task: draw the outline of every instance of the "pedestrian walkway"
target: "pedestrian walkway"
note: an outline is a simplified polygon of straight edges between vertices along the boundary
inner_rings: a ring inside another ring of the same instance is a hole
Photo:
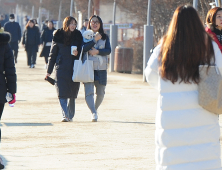
[[[44,80],[46,69],[44,69],[44,59],[38,56],[36,68],[32,69],[27,66],[26,57],[23,47],[19,50],[18,63],[16,64],[18,83],[17,101],[14,108],[10,108],[7,104],[3,113],[1,125],[2,132],[1,155],[8,170],[44,170],[48,169],[71,170],[151,170],[155,169],[154,155],[155,149],[154,139],[156,102],[157,98],[157,92],[146,83],[142,83],[142,75],[138,75],[115,73],[108,73],[108,83],[105,98],[99,110],[99,117],[98,122],[91,122],[91,115],[84,99],[84,88],[82,83],[76,103],[76,114],[73,122],[60,122],[62,116],[55,89],[54,87]]]
[[[154,169],[154,117],[157,94],[147,83],[142,83],[142,75],[137,75],[114,73],[109,73],[105,99],[99,110],[99,118],[97,123],[91,122],[91,115],[84,99],[84,89],[82,83],[76,103],[76,114],[73,122],[60,122],[62,116],[58,101],[54,87],[44,80],[46,72],[44,68],[44,59],[38,56],[36,68],[32,69],[27,66],[25,50],[20,48],[18,59],[18,63],[16,64],[18,84],[17,101],[14,108],[9,107],[7,104],[3,113],[1,125],[2,132],[1,155],[8,170],[15,170],[20,169],[24,170],[39,169],[58,169],[83,170],[87,169],[98,170],[122,169],[123,170]]]

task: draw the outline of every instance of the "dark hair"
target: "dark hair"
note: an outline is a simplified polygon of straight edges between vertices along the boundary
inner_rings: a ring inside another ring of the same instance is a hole
[[[211,63],[211,59],[213,58],[215,63],[214,52],[211,37],[206,33],[202,23],[196,11],[193,7],[189,6],[179,6],[174,13],[170,24],[167,32],[163,39],[162,43],[161,50],[159,57],[159,68],[161,77],[166,80],[170,80],[173,84],[178,81],[186,83],[194,83],[198,84],[200,80],[199,71],[199,64],[208,64],[208,67]]]
[[[34,22],[34,24],[38,24],[37,21],[37,19],[32,19]]]
[[[33,23],[35,27],[35,24],[34,20],[29,20],[27,23],[25,28],[28,29],[29,27],[29,23]]]
[[[96,15],[94,15],[90,17],[88,24],[87,29],[91,29],[90,23],[92,19],[92,18],[96,17],[100,23],[99,33],[101,34],[103,40],[107,39],[106,38],[106,34],[104,32],[102,19],[98,16]]]
[[[53,21],[49,21],[46,23],[52,23],[52,27],[54,28],[54,24]]]
[[[69,26],[72,21],[75,21],[76,25],[77,23],[77,22],[75,18],[70,16],[68,16],[64,19],[63,24],[63,28],[65,36],[64,41],[65,45],[70,45],[72,40],[73,40],[74,33],[76,29],[72,32],[69,30]]]
[[[218,7],[217,7],[210,9],[207,14],[206,21],[206,23],[212,30],[211,26],[215,27],[216,28],[217,27],[216,22],[216,16],[217,12],[222,10],[222,8]]]
[[[10,14],[9,17],[10,19],[14,19],[15,18],[14,14]]]

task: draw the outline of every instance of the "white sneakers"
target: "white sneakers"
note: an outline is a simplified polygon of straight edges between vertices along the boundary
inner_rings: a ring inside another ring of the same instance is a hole
[[[98,117],[97,113],[93,113],[92,116],[92,122],[97,122]]]
[[[73,122],[73,119],[63,118],[62,118],[61,122]]]
[[[60,121],[63,122],[68,122],[70,121],[66,118],[64,118]]]
[[[98,117],[97,113],[93,113],[92,116],[92,122],[97,122]],[[61,122],[73,122],[73,119],[63,118],[62,118]]]

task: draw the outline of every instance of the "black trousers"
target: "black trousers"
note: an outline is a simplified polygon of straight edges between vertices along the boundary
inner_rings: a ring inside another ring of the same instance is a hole
[[[36,55],[37,57],[36,46],[35,45],[31,46],[28,46],[26,53],[27,51],[27,64],[29,65],[36,64]]]
[[[4,103],[0,103],[0,121],[1,119],[2,114],[3,112],[5,103],[4,105]],[[1,128],[0,130],[0,143],[1,141]]]
[[[43,58],[45,58],[45,63],[48,64],[48,56]]]
[[[4,105],[4,103],[0,103],[0,121],[1,119],[4,108],[5,103]]]
[[[12,48],[13,52],[15,63],[17,63],[18,49],[18,42],[17,41],[15,42],[10,42],[11,50]]]

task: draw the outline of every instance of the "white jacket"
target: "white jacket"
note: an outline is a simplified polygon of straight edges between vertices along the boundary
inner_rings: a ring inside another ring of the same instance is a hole
[[[156,170],[221,170],[221,161],[220,156],[221,154],[219,136],[220,138],[220,128],[218,118],[218,116],[203,109],[198,103],[198,96],[197,85],[195,84],[176,83],[174,84],[169,81],[165,81],[159,76],[158,69],[158,57],[162,46],[158,44],[149,60],[145,73],[146,78],[150,85],[159,90],[159,95],[157,105],[155,139],[156,149],[155,154],[156,166]],[[217,44],[213,41],[213,45],[217,66],[222,74],[222,55]]]

